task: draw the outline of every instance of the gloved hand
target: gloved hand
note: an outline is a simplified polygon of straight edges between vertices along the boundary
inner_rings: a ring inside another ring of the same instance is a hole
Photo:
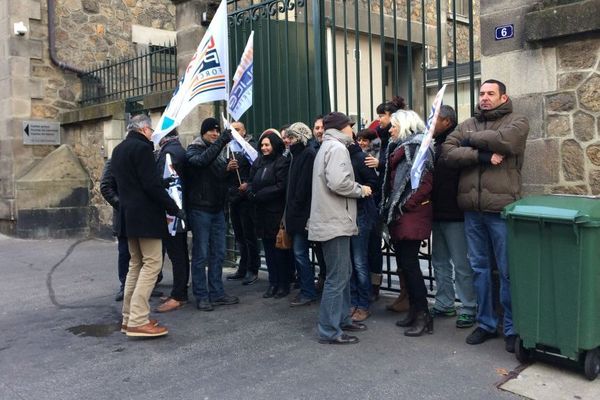
[[[162,179],[162,183],[164,188],[169,188],[172,183],[177,179],[171,176],[170,177],[164,178]]]
[[[222,136],[226,143],[227,142],[231,141],[233,137],[232,136],[232,131],[229,129],[225,129],[221,134],[221,138]]]
[[[185,223],[187,226],[187,216],[184,209],[179,209],[175,216]]]

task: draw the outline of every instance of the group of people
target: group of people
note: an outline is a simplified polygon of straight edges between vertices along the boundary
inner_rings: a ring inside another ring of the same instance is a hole
[[[258,237],[262,240],[270,285],[262,297],[280,299],[288,296],[294,281],[300,290],[289,303],[293,307],[308,305],[318,300],[318,291],[322,291],[318,321],[319,342],[330,344],[353,344],[360,340],[349,333],[365,331],[371,303],[377,299],[382,278],[382,234],[387,230],[396,258],[401,293],[387,309],[404,314],[396,323],[408,337],[433,332],[433,318],[456,317],[457,328],[477,327],[465,340],[474,345],[496,336],[499,324],[492,299],[492,266],[498,267],[506,351],[514,352],[516,338],[512,323],[506,225],[499,215],[504,206],[520,198],[521,170],[528,131],[528,119],[513,112],[504,84],[494,79],[482,83],[475,115],[458,125],[455,111],[446,104],[440,108],[431,146],[417,189],[411,187],[411,168],[426,133],[424,121],[398,97],[377,107],[378,120],[366,129],[354,132],[352,119],[337,111],[315,118],[312,131],[303,121],[264,131],[257,140],[258,158],[252,162],[237,146],[229,146],[233,136],[229,128],[221,131],[218,121],[208,117],[202,124],[199,136],[184,150],[175,129],[160,141],[158,151],[153,155],[151,119],[141,114],[132,118],[126,139],[116,147],[105,168],[100,191],[115,209],[115,231],[119,244],[119,273],[123,303],[122,331],[129,336],[163,336],[169,331],[150,317],[149,298],[160,274],[165,250],[173,265],[173,290],[156,311],[173,312],[188,303],[189,260],[186,229],[179,225],[176,235],[167,235],[165,212],[187,223],[192,233],[191,284],[197,308],[204,311],[240,302],[238,298],[224,293],[222,267],[225,255],[226,213],[227,206],[240,256],[237,271],[225,278],[248,286],[257,281],[260,264]],[[435,303],[430,309],[418,256],[421,242],[431,237],[436,290]],[[184,206],[181,210],[164,190],[171,182],[161,177],[167,153],[183,182]],[[254,147],[253,139],[240,121],[231,126]],[[317,257],[319,268],[318,284],[309,256],[311,248]],[[462,307],[454,307],[457,296]],[[130,257],[128,269],[122,264]]]

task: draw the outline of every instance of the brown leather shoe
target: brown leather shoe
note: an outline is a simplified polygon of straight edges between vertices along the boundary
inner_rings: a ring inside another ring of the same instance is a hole
[[[170,298],[164,302],[156,308],[156,312],[160,313],[164,313],[177,310],[181,308],[185,305],[185,301],[179,301],[172,298]]]
[[[362,322],[366,320],[370,316],[370,312],[368,310],[364,310],[359,308],[358,307],[352,316],[352,321],[357,322]]]
[[[409,301],[408,297],[406,293],[402,294],[400,294],[392,304],[386,306],[386,310],[395,312],[400,313],[406,312],[410,309]]]
[[[154,337],[163,336],[169,333],[166,327],[154,325],[150,322],[146,324],[138,327],[128,327],[126,333],[127,337]]]
[[[159,323],[158,320],[154,319],[149,319],[149,323],[155,326],[158,326]],[[126,324],[122,324],[121,327],[121,333],[126,334],[127,332],[127,326]]]

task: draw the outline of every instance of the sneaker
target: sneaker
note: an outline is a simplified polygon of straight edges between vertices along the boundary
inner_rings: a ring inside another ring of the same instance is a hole
[[[242,285],[251,285],[255,283],[258,279],[258,274],[252,272],[248,272],[244,277],[242,283]]]
[[[509,335],[505,337],[505,350],[510,353],[515,353],[516,335]]]
[[[471,345],[475,345],[480,344],[486,341],[486,340],[494,338],[498,336],[497,332],[489,332],[484,329],[480,327],[477,327],[466,339],[466,343]]]
[[[311,304],[316,300],[314,299],[306,298],[300,295],[297,295],[290,303],[290,307],[306,306]]]
[[[453,317],[457,315],[456,309],[443,310],[439,310],[435,308],[432,308],[430,312],[433,318],[438,317]]]
[[[366,320],[370,316],[370,312],[368,310],[364,310],[359,308],[358,307],[351,317],[353,322],[362,322]]]
[[[234,296],[225,295],[220,298],[214,300],[210,302],[213,306],[230,305],[236,304],[239,303],[239,298],[235,296]]]
[[[214,309],[212,304],[207,300],[198,300],[196,304],[198,310],[203,311],[213,311]]]
[[[456,327],[459,328],[467,328],[472,327],[475,323],[475,316],[467,314],[460,314],[457,319],[456,322]]]

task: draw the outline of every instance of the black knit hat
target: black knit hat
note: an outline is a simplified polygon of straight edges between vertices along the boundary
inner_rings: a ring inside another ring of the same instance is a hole
[[[215,118],[206,118],[202,123],[200,133],[201,136],[205,134],[207,132],[211,130],[215,129],[220,132],[221,131],[219,123]]]

